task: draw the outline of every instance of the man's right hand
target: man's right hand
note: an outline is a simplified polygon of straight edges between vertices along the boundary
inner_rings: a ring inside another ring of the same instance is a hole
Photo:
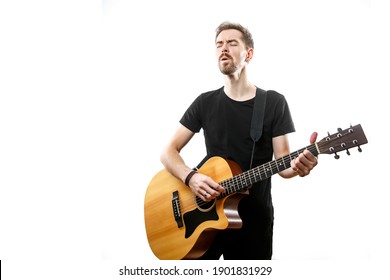
[[[209,177],[201,173],[197,172],[191,178],[188,184],[191,189],[195,195],[196,195],[204,201],[208,202],[209,201],[213,200],[218,197],[223,193],[225,193],[225,189]]]

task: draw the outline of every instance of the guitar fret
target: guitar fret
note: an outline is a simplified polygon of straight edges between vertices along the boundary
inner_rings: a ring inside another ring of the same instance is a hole
[[[269,164],[271,175],[273,175],[274,174],[272,170],[271,162],[267,163]]]
[[[287,167],[285,161],[285,157],[282,158],[284,169],[285,169],[289,168]],[[289,165],[288,164],[288,166],[289,166]]]
[[[225,182],[226,187],[225,185],[226,193],[221,195],[225,196],[225,194],[228,195],[233,193],[235,191],[232,189],[232,185],[233,186],[231,182],[234,181],[234,177],[230,179],[229,179],[226,181]]]
[[[241,174],[237,176],[236,175],[235,185],[236,185],[240,183],[242,174]]]
[[[280,172],[279,165],[279,164],[278,160],[275,160],[275,163],[277,164],[275,164],[278,172]]]
[[[238,175],[237,178],[237,185],[236,183],[235,187],[238,186],[236,187],[242,186],[242,175]]]
[[[264,165],[261,165],[262,169],[263,170],[261,170],[263,174],[263,178],[266,179],[267,177],[266,171],[265,170]]]
[[[231,189],[232,187],[232,192],[235,192],[236,191],[236,187],[238,184],[238,182],[239,176],[237,177],[236,178],[232,180]]]
[[[252,178],[254,174],[253,173],[255,172],[252,171],[248,172],[253,174],[250,176],[249,177],[250,185],[254,184],[252,183],[252,179],[250,178]]]
[[[258,171],[258,175],[260,179],[258,180],[262,180],[262,178],[260,170],[256,169]]]
[[[251,172],[248,172],[243,175],[244,177],[244,181],[243,188],[245,188],[251,185],[250,175],[249,173]]]
[[[243,186],[244,182],[243,184],[243,179],[242,174],[241,174],[237,176],[237,181],[234,187],[236,191],[240,190],[241,189],[240,186]]]
[[[278,166],[276,161],[272,161],[271,166],[272,164],[272,168],[273,174],[275,174],[279,172]]]
[[[252,173],[252,176],[250,176],[251,184],[253,184],[257,182],[262,180],[262,177],[258,167],[255,168],[247,172]],[[253,182],[252,180],[253,178]]]
[[[267,177],[267,175],[266,170],[264,165],[262,165],[264,176],[266,179]]]

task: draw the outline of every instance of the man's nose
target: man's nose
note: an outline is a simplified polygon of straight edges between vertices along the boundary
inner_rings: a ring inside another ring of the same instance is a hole
[[[227,44],[223,44],[223,45],[221,49],[222,54],[223,53],[227,53],[228,51]]]

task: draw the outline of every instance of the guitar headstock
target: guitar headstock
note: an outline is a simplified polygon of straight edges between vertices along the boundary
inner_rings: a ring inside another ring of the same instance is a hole
[[[335,154],[335,158],[338,159],[339,155],[336,153],[340,151],[346,150],[349,156],[349,149],[357,146],[360,153],[362,151],[360,146],[368,143],[367,139],[362,128],[360,124],[343,130],[339,128],[337,133],[332,134],[325,137],[317,143],[317,147],[320,154]]]

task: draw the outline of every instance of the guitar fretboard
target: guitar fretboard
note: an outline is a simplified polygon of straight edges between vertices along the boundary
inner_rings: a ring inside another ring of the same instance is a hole
[[[245,189],[260,181],[264,180],[286,169],[291,167],[291,161],[297,157],[306,149],[310,151],[313,155],[317,156],[318,152],[315,144],[311,144],[311,145],[296,151],[288,155],[283,157],[266,163],[258,166],[226,180],[219,182],[220,185],[225,188],[226,192],[220,195],[217,199],[220,199],[234,193]]]

